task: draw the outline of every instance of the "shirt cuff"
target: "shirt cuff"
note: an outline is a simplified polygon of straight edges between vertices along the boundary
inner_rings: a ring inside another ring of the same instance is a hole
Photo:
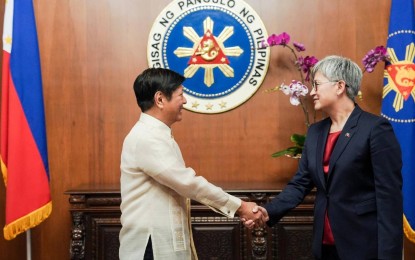
[[[219,210],[223,212],[226,216],[230,217],[234,217],[236,212],[240,207],[242,203],[241,199],[231,195],[229,195],[229,198],[227,202],[224,207],[220,208]]]

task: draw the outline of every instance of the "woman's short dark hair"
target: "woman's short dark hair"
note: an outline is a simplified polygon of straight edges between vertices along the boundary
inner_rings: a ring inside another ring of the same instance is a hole
[[[161,92],[170,100],[173,92],[180,86],[181,86],[185,79],[183,76],[169,69],[161,68],[148,68],[138,75],[135,81],[133,86],[137,102],[142,112],[144,112],[151,108],[154,104],[154,96],[157,91]]]

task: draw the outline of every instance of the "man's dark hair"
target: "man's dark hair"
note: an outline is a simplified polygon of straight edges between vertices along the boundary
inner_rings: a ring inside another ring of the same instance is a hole
[[[154,96],[157,91],[161,92],[165,95],[168,100],[170,100],[173,92],[180,86],[181,86],[185,79],[183,76],[171,70],[163,68],[148,68],[138,75],[135,81],[133,86],[137,102],[143,113],[144,112],[151,108],[154,104]]]

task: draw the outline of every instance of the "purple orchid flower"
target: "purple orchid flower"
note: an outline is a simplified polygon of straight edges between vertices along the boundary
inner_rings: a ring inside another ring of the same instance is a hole
[[[295,42],[293,42],[293,45],[298,52],[305,51],[306,49],[304,45],[304,44],[299,43]]]
[[[271,46],[269,47],[273,46],[278,45],[279,39],[279,37],[275,34],[273,34],[269,36],[267,40],[268,46]]]
[[[279,45],[287,45],[290,41],[290,35],[288,33],[284,32],[283,33],[279,35],[280,39],[280,41]]]
[[[272,35],[268,37],[267,41],[270,47],[273,46],[278,45],[282,45],[284,46],[288,44],[290,40],[290,35],[285,32],[282,33],[278,35],[272,34]]]
[[[388,53],[387,54],[387,49],[383,46],[378,46],[369,51],[362,60],[365,70],[369,73],[373,72],[375,67],[379,61],[385,61],[385,62],[390,60],[390,57]]]
[[[297,63],[304,73],[306,73],[306,75],[305,80],[308,81],[310,80],[310,75],[311,69],[318,61],[318,59],[313,56],[308,56],[304,57],[304,58],[300,56],[297,61]]]

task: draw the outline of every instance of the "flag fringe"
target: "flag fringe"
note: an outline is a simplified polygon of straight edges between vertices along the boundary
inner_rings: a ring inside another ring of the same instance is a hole
[[[410,224],[404,214],[403,218],[404,228],[404,232],[409,241],[412,241],[410,242],[415,243],[415,232],[412,228]]]
[[[49,217],[52,211],[52,202],[50,201],[45,205],[34,211],[12,222],[5,226],[3,230],[4,232],[4,239],[9,240],[14,239],[18,234],[25,232],[25,231],[38,225],[44,220]]]

